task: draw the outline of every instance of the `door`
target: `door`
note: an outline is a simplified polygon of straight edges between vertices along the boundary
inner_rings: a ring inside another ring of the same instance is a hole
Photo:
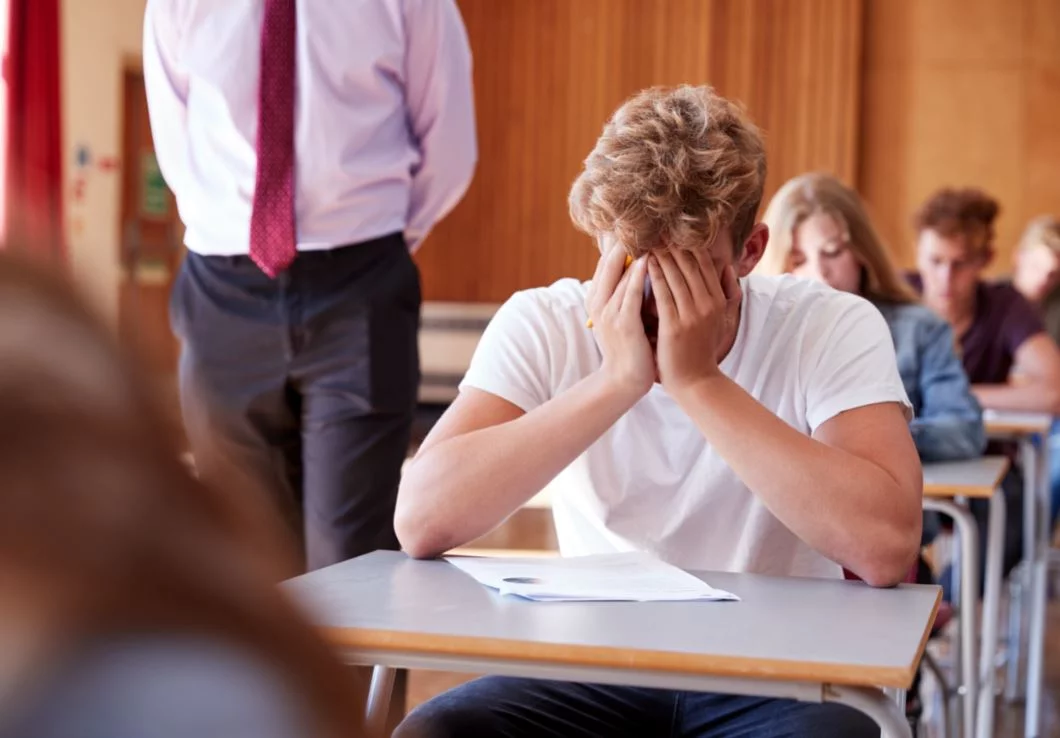
[[[174,277],[183,257],[183,228],[178,217],[173,196],[163,180],[155,158],[142,71],[135,62],[126,64],[123,75],[123,113],[120,228],[120,258],[122,269],[119,310],[119,328],[122,341],[139,355],[148,369],[160,379],[166,380],[175,378],[178,344],[170,329],[168,311],[169,297]]]

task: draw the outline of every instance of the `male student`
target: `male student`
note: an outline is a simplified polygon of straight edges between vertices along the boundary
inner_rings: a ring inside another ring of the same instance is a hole
[[[998,202],[981,190],[944,188],[928,199],[915,215],[918,275],[911,282],[922,293],[924,302],[951,324],[960,344],[963,363],[974,393],[985,408],[1060,413],[1060,350],[1045,330],[1036,309],[1009,283],[984,281],[983,272],[994,256],[994,223],[999,211]],[[1007,505],[1004,572],[1011,571],[1022,555],[1022,477],[1016,469],[1003,480]],[[985,552],[988,505],[985,501],[973,501],[971,507],[981,529],[980,545]],[[987,452],[1015,454],[1010,447],[993,445]]]
[[[841,578],[843,566],[875,586],[899,582],[915,558],[920,538],[921,470],[907,424],[908,407],[886,322],[866,300],[804,280],[748,276],[767,244],[767,229],[754,221],[763,191],[765,156],[761,135],[741,110],[706,86],[646,90],[627,101],[609,121],[571,192],[571,217],[600,244],[601,257],[591,284],[571,279],[516,294],[502,307],[481,340],[458,398],[432,431],[402,482],[396,517],[398,537],[409,555],[429,558],[487,533],[558,475],[565,479],[553,509],[560,545],[565,555],[645,550],[683,568]],[[458,688],[412,711],[396,736],[608,736],[774,734],[824,738],[879,734],[865,717],[846,707],[718,695],[489,677]]]
[[[994,223],[999,211],[998,202],[982,191],[970,189],[942,189],[925,202],[915,216],[918,277],[913,279],[914,286],[922,292],[925,303],[950,322],[961,345],[965,368],[979,401],[987,408],[1060,413],[1060,349],[1046,332],[1034,307],[1010,284],[985,282],[982,274],[994,257]]]

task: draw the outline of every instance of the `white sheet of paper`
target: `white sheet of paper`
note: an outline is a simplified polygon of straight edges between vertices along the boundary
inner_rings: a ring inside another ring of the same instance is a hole
[[[497,590],[504,595],[513,595],[536,601],[697,601],[739,600],[734,594],[713,588],[699,579],[644,552],[625,553],[570,557],[541,558],[452,556],[445,559],[486,586]]]

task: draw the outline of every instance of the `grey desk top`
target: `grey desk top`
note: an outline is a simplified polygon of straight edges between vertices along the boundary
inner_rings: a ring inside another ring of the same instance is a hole
[[[938,587],[907,585],[888,590],[873,589],[860,583],[719,573],[701,575],[712,585],[738,594],[741,602],[655,603],[538,603],[497,595],[445,561],[415,561],[398,552],[377,552],[292,579],[283,586],[337,647],[445,656],[451,658],[505,659],[541,663],[869,686],[908,687],[919,660],[941,595]]]
[[[999,486],[1010,465],[1009,459],[1003,456],[990,456],[964,461],[924,464],[924,497],[990,497]]]

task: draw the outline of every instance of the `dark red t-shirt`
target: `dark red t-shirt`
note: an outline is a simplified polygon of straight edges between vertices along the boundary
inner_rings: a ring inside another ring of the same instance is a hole
[[[1032,336],[1044,331],[1044,327],[1036,309],[1011,284],[980,282],[977,288],[975,317],[970,327],[960,339],[963,366],[972,384],[999,384],[1007,382],[1019,347]],[[918,275],[908,275],[909,282],[918,292],[922,292],[922,283]]]

